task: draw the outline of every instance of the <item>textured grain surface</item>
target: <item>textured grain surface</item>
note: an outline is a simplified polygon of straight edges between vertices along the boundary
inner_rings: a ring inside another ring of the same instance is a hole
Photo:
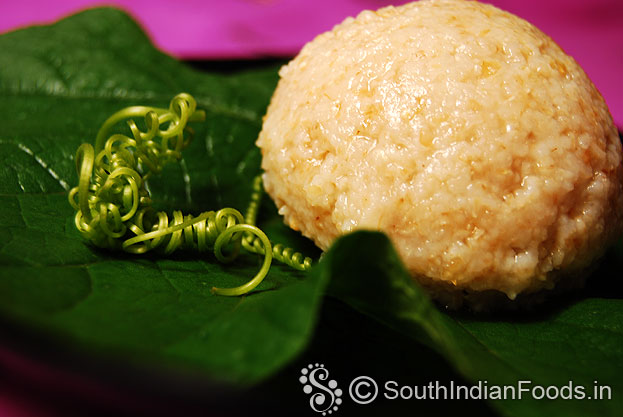
[[[586,267],[620,229],[623,208],[621,146],[605,102],[582,70],[552,40],[530,24],[510,14],[480,3],[448,0],[420,2],[363,13],[313,40],[280,73],[281,79],[272,100],[257,144],[262,148],[265,185],[289,225],[309,237],[325,250],[338,235],[357,229],[383,230],[391,237],[411,273],[424,283],[442,282],[448,286],[472,290],[498,289],[513,299],[519,292],[551,287],[553,275]]]

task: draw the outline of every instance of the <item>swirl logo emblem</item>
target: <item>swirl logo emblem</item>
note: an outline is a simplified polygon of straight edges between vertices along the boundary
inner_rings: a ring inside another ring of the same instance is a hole
[[[339,406],[342,402],[342,390],[338,388],[336,380],[328,380],[329,376],[329,371],[321,364],[310,364],[301,370],[301,376],[299,379],[300,383],[303,384],[303,390],[305,394],[310,395],[310,407],[316,412],[321,413],[325,416],[338,410]]]

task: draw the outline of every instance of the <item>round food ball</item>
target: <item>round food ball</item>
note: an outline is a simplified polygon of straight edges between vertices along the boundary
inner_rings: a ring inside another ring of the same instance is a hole
[[[257,144],[262,150],[265,188],[276,203],[287,224],[312,239],[321,249],[327,249],[338,236],[359,229],[381,230],[389,236],[412,276],[436,294],[477,294],[489,291],[506,294],[508,298],[554,286],[586,269],[621,232],[623,227],[623,174],[620,140],[605,102],[578,64],[547,36],[522,19],[491,6],[474,2],[450,0],[424,1],[362,13],[312,40],[280,73],[281,78],[268,109]]]

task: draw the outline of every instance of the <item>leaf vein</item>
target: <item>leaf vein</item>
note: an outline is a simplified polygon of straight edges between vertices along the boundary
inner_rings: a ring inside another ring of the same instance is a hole
[[[7,144],[15,146],[20,150],[28,155],[36,161],[50,176],[60,184],[62,188],[68,191],[70,188],[69,184],[61,178],[59,174],[51,168],[47,162],[46,162],[33,151],[22,143],[0,140],[0,144]],[[20,181],[20,188],[24,189]]]
[[[154,92],[146,91],[145,92],[128,90],[114,91],[108,91],[104,90],[94,91],[77,90],[71,89],[64,91],[56,89],[52,89],[48,91],[37,90],[32,88],[14,87],[6,87],[0,91],[3,95],[20,96],[26,96],[60,98],[76,100],[109,99],[132,101],[141,100],[160,100],[166,103],[170,98],[170,94],[158,94]],[[215,114],[219,114],[246,121],[254,122],[256,124],[261,124],[261,117],[255,112],[237,107],[228,107],[222,104],[215,104],[210,97],[194,94],[199,107],[209,111]]]

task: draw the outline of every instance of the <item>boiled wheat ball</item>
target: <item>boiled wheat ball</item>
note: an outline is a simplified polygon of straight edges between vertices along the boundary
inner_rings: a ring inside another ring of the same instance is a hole
[[[579,66],[548,37],[522,19],[488,5],[452,0],[419,2],[360,13],[313,40],[280,73],[280,81],[269,106],[257,144],[262,150],[265,188],[276,203],[287,224],[326,250],[338,236],[360,229],[381,230],[389,236],[411,274],[424,286],[441,291],[478,292],[495,289],[513,299],[518,294],[552,287],[561,279],[585,269],[622,230],[623,206],[621,144],[604,100]]]

